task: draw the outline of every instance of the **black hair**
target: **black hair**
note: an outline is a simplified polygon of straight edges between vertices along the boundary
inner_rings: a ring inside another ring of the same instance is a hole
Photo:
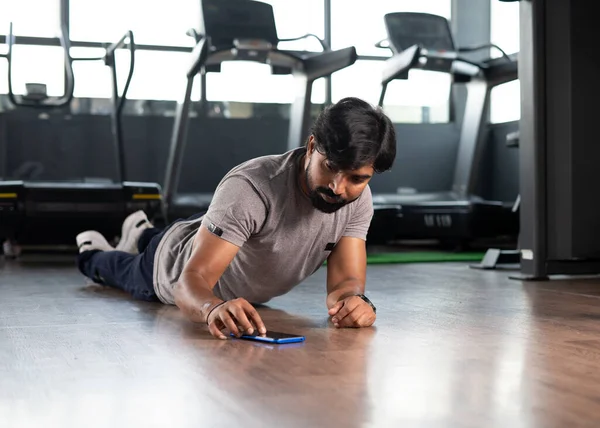
[[[317,118],[313,126],[312,132],[315,142],[315,149],[326,157],[333,167],[342,170],[354,170],[371,164],[376,172],[380,173],[390,169],[394,162],[396,154],[396,138],[394,126],[391,121],[379,107],[375,107],[359,98],[347,97],[324,109]]]

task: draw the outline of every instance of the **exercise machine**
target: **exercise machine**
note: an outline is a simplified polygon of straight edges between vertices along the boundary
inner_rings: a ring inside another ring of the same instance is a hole
[[[512,279],[524,281],[545,281],[557,276],[561,279],[578,275],[588,276],[600,274],[600,242],[595,232],[600,229],[600,195],[593,187],[597,181],[600,158],[600,148],[593,137],[597,131],[595,101],[600,91],[600,82],[597,77],[600,64],[596,56],[589,53],[595,49],[598,29],[593,17],[593,4],[586,2],[565,2],[558,0],[550,0],[542,2],[520,1],[520,54],[519,75],[521,86],[521,118],[519,124],[520,199],[519,272],[510,275]]]
[[[13,67],[13,46],[15,42],[11,23],[7,42],[9,51],[1,56],[8,61],[8,78],[9,100],[15,108],[29,108],[41,111],[68,108],[73,98],[75,81],[72,65],[74,61],[103,61],[111,70],[113,108],[111,116],[115,160],[118,180],[44,181],[0,180],[0,240],[4,239],[4,253],[8,256],[17,256],[21,248],[60,249],[73,247],[76,234],[87,229],[96,229],[108,237],[120,235],[122,221],[130,213],[142,209],[151,217],[160,212],[161,187],[155,183],[127,181],[127,176],[121,120],[128,90],[134,71],[135,44],[133,33],[129,31],[115,43],[108,46],[103,57],[85,58],[73,58],[70,54],[70,39],[66,26],[61,27],[60,43],[64,53],[65,91],[61,97],[48,97],[44,83],[26,83],[26,94],[21,96],[14,94],[12,81]],[[128,46],[130,54],[130,64],[127,81],[120,96],[117,81],[115,50]]]
[[[600,59],[592,53],[596,50],[598,29],[594,18],[593,2],[520,1],[520,53],[519,75],[521,86],[521,116],[519,131],[520,192],[521,196],[519,245],[520,253],[520,272],[511,277],[520,280],[547,280],[556,275],[600,275],[600,241],[596,232],[600,229],[600,193],[595,190],[600,162],[600,147],[597,143],[597,116],[596,101],[600,92],[598,74]]]
[[[177,192],[181,167],[184,155],[193,82],[196,75],[201,74],[204,83],[206,72],[220,72],[222,62],[227,61],[251,61],[270,65],[273,74],[290,74],[294,75],[295,97],[292,105],[287,145],[290,150],[301,146],[310,133],[311,121],[310,111],[313,82],[351,65],[357,60],[355,47],[332,50],[321,40],[323,52],[301,52],[278,49],[278,45],[282,40],[278,38],[272,5],[256,1],[240,0],[201,0],[201,32],[192,30],[187,33],[196,38],[196,45],[192,51],[190,65],[186,72],[187,83],[184,97],[178,103],[163,188],[163,212],[166,219],[188,216],[207,209],[212,199],[213,193],[182,194]],[[317,37],[310,34],[297,38]]]
[[[520,263],[520,249],[515,249],[489,248],[480,262],[469,266],[474,269],[489,270],[512,268],[518,267]],[[519,148],[519,131],[509,133],[506,137],[506,146],[510,148]],[[519,194],[511,210],[518,215],[522,197]]]
[[[511,206],[501,201],[487,200],[477,195],[480,165],[487,136],[485,130],[488,116],[490,92],[494,87],[518,79],[518,63],[516,55],[507,56],[504,52],[502,57],[477,62],[466,59],[462,53],[490,47],[490,45],[461,49],[455,45],[448,21],[445,17],[424,13],[399,12],[386,14],[384,18],[387,32],[387,47],[382,40],[376,46],[392,50],[392,55],[385,63],[381,81],[382,87],[379,104],[383,108],[388,84],[396,79],[408,79],[410,70],[418,69],[450,73],[453,79],[452,85],[463,84],[467,87],[467,98],[461,128],[452,188],[445,192],[404,194],[373,194],[375,210],[373,225],[390,240],[405,239],[436,239],[461,245],[480,238],[492,238],[518,235],[518,217]]]

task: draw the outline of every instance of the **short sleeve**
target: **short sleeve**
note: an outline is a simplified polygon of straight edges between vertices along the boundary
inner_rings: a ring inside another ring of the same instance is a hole
[[[366,241],[368,232],[374,213],[372,197],[372,194],[369,186],[367,185],[358,199],[354,202],[356,205],[351,215],[351,217],[344,231],[343,236],[360,238]]]
[[[225,179],[221,182],[215,192],[208,210],[203,218],[202,223],[209,231],[223,239],[239,247],[243,246],[250,236],[258,232],[264,223],[267,213],[267,208],[263,199],[258,191],[247,179],[236,176],[232,176]]]

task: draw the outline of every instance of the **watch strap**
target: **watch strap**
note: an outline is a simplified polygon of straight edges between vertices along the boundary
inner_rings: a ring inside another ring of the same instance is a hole
[[[357,294],[355,295],[359,297],[368,304],[370,305],[374,312],[375,314],[376,312],[376,308],[372,302],[363,294]]]

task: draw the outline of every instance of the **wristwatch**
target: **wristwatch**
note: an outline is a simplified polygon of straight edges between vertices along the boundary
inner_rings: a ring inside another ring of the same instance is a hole
[[[372,302],[363,294],[357,294],[355,295],[359,297],[368,304],[370,305],[374,312],[375,314],[376,312],[376,308]]]

